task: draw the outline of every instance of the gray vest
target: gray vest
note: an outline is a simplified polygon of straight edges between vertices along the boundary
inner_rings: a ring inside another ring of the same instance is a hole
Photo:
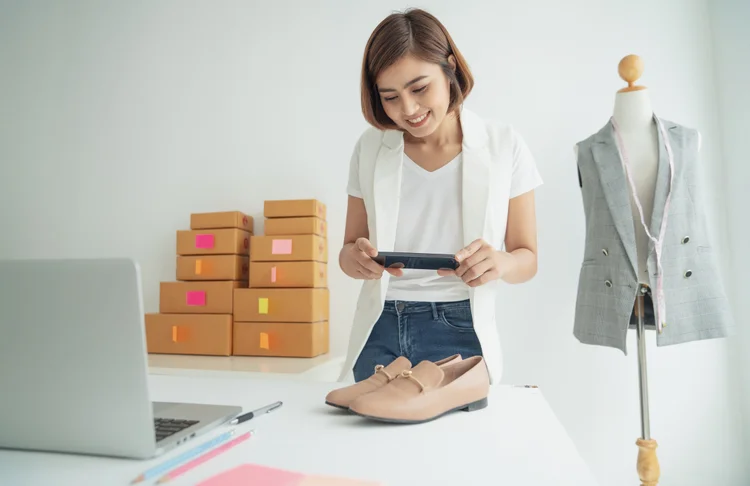
[[[637,275],[638,263],[629,185],[617,149],[611,120],[597,133],[578,144],[578,168],[586,222],[585,251],[580,271],[575,312],[574,335],[581,343],[614,347],[626,353],[626,334],[634,321],[633,308],[639,285]],[[709,236],[699,186],[697,132],[660,118],[672,146],[675,169],[670,206],[662,252],[663,286],[666,303],[666,327],[655,337],[659,346],[733,335],[734,323]],[[658,129],[659,139],[659,159],[653,211],[649,231],[655,238],[659,237],[669,184],[670,168],[662,134]],[[649,247],[648,266],[651,289],[657,289],[657,265],[653,242]],[[649,308],[647,314],[652,320],[657,309]]]

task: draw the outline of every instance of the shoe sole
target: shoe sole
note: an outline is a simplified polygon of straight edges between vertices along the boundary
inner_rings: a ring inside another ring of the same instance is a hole
[[[349,410],[349,407],[344,406],[340,405],[327,401],[325,401],[325,405],[326,404],[333,407],[344,410]]]
[[[463,411],[470,412],[480,410],[486,408],[488,405],[488,398],[484,398],[466,405],[463,405],[446,411],[433,417],[422,420],[416,420],[394,419],[361,414],[353,410],[349,409],[351,412],[364,418],[387,423],[400,424],[417,424],[429,422],[437,419],[445,415],[458,411]]]

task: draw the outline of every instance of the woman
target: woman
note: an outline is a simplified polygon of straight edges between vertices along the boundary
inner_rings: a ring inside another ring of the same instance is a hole
[[[485,121],[462,106],[474,83],[467,64],[443,25],[431,14],[417,9],[388,16],[376,27],[367,44],[362,67],[361,95],[364,118],[372,125],[357,142],[350,164],[345,242],[339,256],[340,267],[351,278],[364,280],[351,332],[348,354],[341,378],[352,372],[357,383],[373,374],[376,365],[387,365],[401,355],[415,364],[423,360],[437,361],[457,353],[464,357],[483,355],[492,382],[499,381],[502,361],[495,317],[497,282],[522,283],[534,277],[537,268],[534,190],[541,182],[535,163],[521,137],[512,128]],[[380,251],[454,253],[461,266],[455,271],[439,271],[386,269],[371,259]]]

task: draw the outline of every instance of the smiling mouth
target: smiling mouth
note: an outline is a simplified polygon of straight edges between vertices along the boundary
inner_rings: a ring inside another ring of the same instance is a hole
[[[412,126],[417,127],[422,125],[426,123],[431,113],[432,112],[428,111],[418,117],[405,120]]]

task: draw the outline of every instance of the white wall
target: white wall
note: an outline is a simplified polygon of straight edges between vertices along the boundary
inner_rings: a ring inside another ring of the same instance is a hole
[[[317,197],[329,204],[333,345],[334,352],[343,352],[359,286],[346,279],[336,267],[336,248],[343,235],[347,165],[354,142],[365,125],[359,112],[358,81],[362,50],[372,28],[392,10],[409,6],[398,2],[254,2],[138,1],[104,4],[79,0],[62,3],[18,2],[4,6],[0,21],[0,225],[0,257],[40,257],[130,255],[142,262],[147,311],[158,309],[158,282],[174,278],[174,231],[187,226],[189,212],[240,209],[260,218],[264,199]],[[632,52],[642,55],[647,65],[643,83],[649,86],[657,114],[702,130],[708,192],[719,248],[726,249],[720,184],[723,176],[707,5],[703,1],[621,2],[495,2],[435,0],[421,3],[444,21],[472,67],[478,83],[467,104],[482,115],[513,123],[531,145],[546,183],[538,192],[540,271],[533,283],[504,290],[500,326],[506,354],[505,383],[538,383],[594,472],[606,486],[636,485],[634,440],[640,435],[635,340],[631,335],[629,357],[612,350],[581,345],[571,336],[577,271],[582,256],[584,220],[572,151],[574,143],[597,131],[610,115],[615,92],[622,84],[615,69],[621,57]],[[656,349],[650,335],[649,350],[653,436],[659,441],[663,485],[745,484],[737,384],[731,381],[727,342],[720,340]]]
[[[739,338],[732,350],[736,364],[736,378],[744,392],[743,408],[745,415],[745,445],[750,448],[750,330],[747,325],[747,316],[750,312],[750,284],[747,279],[750,269],[750,255],[747,250],[750,237],[750,227],[747,209],[750,204],[750,194],[747,189],[747,182],[750,178],[750,167],[748,157],[747,135],[750,131],[750,63],[750,32],[747,28],[747,23],[750,18],[750,2],[739,0],[720,0],[711,2],[712,28],[714,40],[716,84],[722,137],[723,164],[725,169],[727,221],[729,229],[729,245],[731,249],[731,271],[728,281],[735,310],[740,326]]]

